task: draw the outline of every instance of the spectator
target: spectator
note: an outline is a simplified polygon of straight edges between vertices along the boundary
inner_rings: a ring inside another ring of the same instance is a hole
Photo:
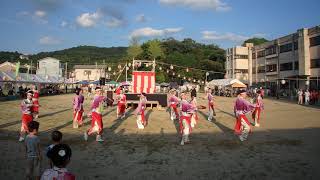
[[[75,180],[75,176],[66,169],[66,166],[69,164],[72,154],[71,148],[68,145],[64,144],[57,144],[49,151],[48,155],[50,159],[53,164],[53,167],[49,169],[45,170],[41,177],[41,180],[55,180],[53,179],[60,180],[60,179],[67,180]]]
[[[35,121],[31,121],[28,125],[29,134],[26,137],[25,142],[25,146],[27,158],[27,170],[26,168],[27,175],[27,179],[32,179],[33,176],[37,180],[41,179],[40,178],[41,158],[40,141],[38,136],[37,135],[39,127],[39,122]]]
[[[52,144],[47,147],[46,152],[46,156],[49,158],[49,156],[50,151],[51,151],[54,146],[60,144],[62,140],[62,136],[63,136],[61,132],[57,130],[55,132],[54,130],[51,134],[51,136]],[[53,167],[52,162],[51,163],[50,158],[49,160],[49,164],[51,168]]]
[[[303,92],[300,88],[297,94],[298,94],[298,104],[303,104]]]

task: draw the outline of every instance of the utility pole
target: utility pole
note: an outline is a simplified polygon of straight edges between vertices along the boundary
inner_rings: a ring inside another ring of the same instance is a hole
[[[67,67],[68,69],[67,65],[67,61],[65,64],[65,81],[67,77]]]

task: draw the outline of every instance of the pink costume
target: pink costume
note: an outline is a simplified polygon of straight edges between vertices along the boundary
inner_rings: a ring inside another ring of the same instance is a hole
[[[214,108],[213,95],[211,93],[207,93],[208,105],[208,111],[209,109],[208,116],[208,121],[212,121],[212,119],[215,114]]]
[[[192,130],[191,123],[191,116],[193,112],[194,114],[195,109],[188,101],[184,100],[183,100],[179,103],[181,103],[181,109],[179,122],[180,128],[180,132],[182,135],[181,145],[184,145],[184,143],[189,141],[189,134],[190,134]]]
[[[255,125],[259,126],[260,120],[260,114],[262,109],[263,111],[264,107],[264,106],[261,95],[258,95],[257,99],[256,100],[256,106],[254,112],[252,113],[252,117],[255,121]]]
[[[239,135],[240,140],[243,141],[247,139],[249,132],[251,132],[250,122],[248,120],[245,114],[246,114],[254,110],[255,106],[241,97],[238,97],[235,103],[234,107],[234,111],[236,118],[236,123],[234,129],[235,134]]]
[[[195,98],[193,98],[193,100],[189,103],[191,103],[193,108],[194,108],[194,113],[192,113],[191,120],[191,126],[192,128],[196,125],[198,120],[197,107],[197,103]]]
[[[146,103],[147,101],[146,97],[142,97],[144,98],[140,98],[140,100],[137,109],[136,107],[135,113],[137,116],[137,125],[139,129],[144,129],[144,128],[147,124],[147,120],[145,118],[144,112],[146,107]]]
[[[118,117],[123,117],[125,116],[126,104],[126,95],[122,94],[118,94],[120,95],[117,95],[118,100],[117,109],[117,117],[120,118]]]
[[[79,126],[77,125],[82,125],[83,123],[83,110],[84,112],[83,106],[84,100],[84,96],[80,95],[76,95],[73,99],[73,127],[76,128]]]
[[[103,113],[104,100],[105,102],[106,98],[105,96],[99,96],[95,95],[91,105],[92,120],[91,123],[91,128],[87,131],[88,135],[93,134],[91,133],[97,132],[98,135],[101,135],[103,132],[102,111]]]
[[[32,115],[33,111],[32,112],[33,108],[33,101],[28,99],[25,99],[22,101],[20,107],[21,105],[22,119],[21,132],[28,132],[28,123],[32,121],[33,119],[33,113]]]
[[[174,95],[172,95],[169,99],[169,105],[171,110],[170,112],[171,116],[171,120],[178,119],[179,117],[178,109],[179,99]]]

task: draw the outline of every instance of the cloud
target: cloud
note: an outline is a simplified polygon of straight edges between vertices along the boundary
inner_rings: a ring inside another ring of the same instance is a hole
[[[207,40],[221,40],[237,42],[241,42],[250,38],[251,37],[236,34],[232,33],[224,33],[224,34],[216,32],[217,31],[202,31],[202,39]]]
[[[61,40],[54,38],[50,36],[43,36],[45,37],[41,37],[39,40],[39,43],[43,45],[56,45],[61,43]]]
[[[112,28],[114,28],[122,26],[126,23],[125,22],[119,19],[115,18],[111,18],[110,20],[106,22],[107,27]]]
[[[76,21],[79,26],[87,28],[94,27],[98,22],[102,16],[98,11],[91,14],[89,13],[84,13],[77,17],[76,20]]]
[[[152,37],[160,37],[165,35],[174,34],[179,32],[183,30],[183,28],[174,28],[158,29],[154,29],[150,27],[147,27],[143,28],[137,29],[130,33],[129,37],[132,39],[135,38]]]
[[[44,11],[40,10],[36,10],[34,13],[34,16],[41,18],[45,17],[47,13]]]
[[[68,22],[64,21],[62,21],[60,25],[62,26],[60,27],[66,27],[68,24]]]
[[[147,19],[144,14],[140,14],[136,16],[135,20],[138,22],[146,22],[147,20]]]
[[[231,9],[231,7],[227,4],[221,1],[224,1],[222,0],[159,0],[159,3],[167,5],[180,6],[182,6],[194,9],[211,9],[217,11],[227,11]]]

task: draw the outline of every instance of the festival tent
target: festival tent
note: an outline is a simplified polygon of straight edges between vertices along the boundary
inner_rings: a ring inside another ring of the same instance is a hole
[[[118,85],[119,83],[115,81],[110,81],[105,83],[107,85]]]
[[[234,88],[238,87],[245,88],[246,86],[245,84],[240,81],[236,79],[217,79],[215,80],[210,81],[207,85],[207,87],[212,88],[214,88],[216,86],[224,87],[229,86],[233,87],[232,85],[236,86]]]

